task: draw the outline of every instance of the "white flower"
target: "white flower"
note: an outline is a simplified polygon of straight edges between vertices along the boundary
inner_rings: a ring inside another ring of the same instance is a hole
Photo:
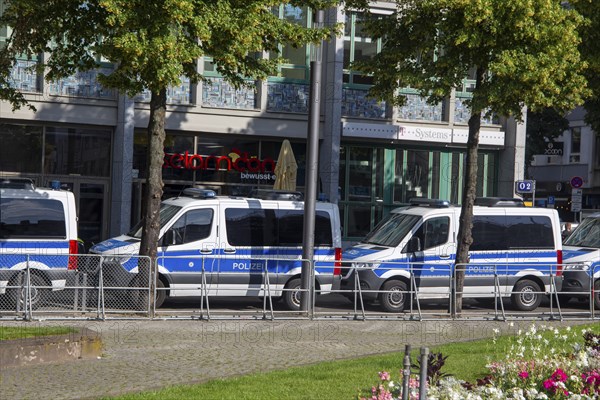
[[[500,332],[498,328],[494,328],[493,331],[494,334],[498,334]]]
[[[533,388],[526,389],[526,393],[527,397],[533,397],[537,395],[538,393],[538,392],[536,388],[532,387]]]

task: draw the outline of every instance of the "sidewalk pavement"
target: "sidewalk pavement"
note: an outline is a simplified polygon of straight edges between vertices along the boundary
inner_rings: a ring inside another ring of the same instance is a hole
[[[347,321],[323,320],[315,321],[293,320],[282,321],[222,320],[204,321],[190,320],[138,321],[113,320],[104,322],[88,321],[16,322],[0,321],[1,326],[41,326],[56,325],[88,328],[100,336],[104,344],[103,356],[96,359],[8,368],[0,366],[0,399],[69,399],[96,398],[159,388],[169,385],[199,383],[213,379],[285,368],[331,360],[345,359],[387,352],[403,351],[406,343],[414,347],[432,346],[450,342],[473,340],[493,336],[495,330],[505,333],[514,333],[531,325],[531,320],[517,323],[474,321]],[[581,323],[586,321],[540,322],[539,324],[558,326]],[[398,359],[398,367],[401,368],[402,358]]]

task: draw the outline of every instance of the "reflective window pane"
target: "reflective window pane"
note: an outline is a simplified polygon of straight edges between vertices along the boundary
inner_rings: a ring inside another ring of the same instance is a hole
[[[429,168],[429,151],[417,151],[409,150],[407,154],[407,170],[405,171],[406,197],[407,201],[414,197],[428,197],[428,186],[429,178],[428,180]]]
[[[42,127],[21,125],[4,124],[0,124],[0,171],[12,172],[41,173],[42,145],[43,141],[42,136]]]
[[[110,130],[98,129],[47,127],[46,132],[44,171],[49,174],[75,174],[87,176],[109,176],[110,167],[111,134]]]
[[[372,148],[365,148],[353,147],[350,148],[349,171],[349,187],[348,200],[361,201],[371,201],[372,175]],[[370,220],[370,215],[368,219]]]
[[[347,236],[352,237],[365,237],[369,233],[371,226],[370,227],[371,219],[371,206],[359,206],[347,205],[348,217]]]

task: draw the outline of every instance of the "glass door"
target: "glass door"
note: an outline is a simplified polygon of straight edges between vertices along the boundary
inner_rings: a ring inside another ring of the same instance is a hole
[[[67,177],[56,177],[48,178],[48,182],[47,186],[50,186],[50,181],[57,180],[61,182],[61,186],[66,187],[74,193],[78,218],[78,237],[84,241],[85,249],[89,249],[92,245],[101,241],[107,238],[108,231],[109,211],[108,182],[98,179],[88,179],[69,176]]]

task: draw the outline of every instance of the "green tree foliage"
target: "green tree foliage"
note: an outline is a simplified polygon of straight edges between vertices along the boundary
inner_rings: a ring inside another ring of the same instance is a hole
[[[476,82],[469,105],[471,112],[467,149],[465,186],[462,202],[456,261],[459,265],[468,263],[468,251],[472,241],[471,233],[473,208],[476,193],[477,159],[481,116],[488,113],[521,118],[523,105],[532,110],[550,107],[566,111],[581,103],[586,94],[586,80],[582,74],[585,67],[578,50],[580,41],[577,29],[582,19],[575,11],[563,8],[557,0],[396,0],[396,12],[388,16],[370,18],[366,29],[372,36],[383,38],[383,50],[371,60],[357,65],[357,69],[373,74],[375,82],[370,94],[402,105],[405,100],[398,90],[407,86],[415,89],[435,103],[450,95],[453,89],[460,86],[465,77],[470,76]],[[464,270],[457,266],[456,278],[457,303],[453,311],[460,312],[462,305],[462,290],[464,282]],[[359,0],[348,3],[350,7],[365,8],[364,1]]]
[[[8,74],[17,57],[28,57],[44,54],[39,69],[48,81],[68,76],[78,70],[87,70],[96,67],[99,60],[104,59],[116,65],[112,73],[100,76],[99,81],[107,87],[115,88],[132,96],[146,88],[151,91],[150,114],[148,129],[148,184],[144,197],[145,219],[140,253],[155,258],[159,232],[159,209],[163,186],[162,177],[163,148],[165,135],[166,89],[171,85],[179,85],[182,74],[189,77],[193,83],[206,79],[195,69],[200,56],[208,55],[212,57],[218,72],[230,82],[238,86],[250,79],[260,79],[276,74],[278,64],[283,61],[278,55],[278,44],[297,47],[328,38],[338,27],[310,29],[280,18],[272,11],[282,3],[302,7],[325,8],[335,4],[335,0],[75,0],[5,0],[7,6],[0,22],[13,28],[12,34],[0,52],[0,95],[11,102],[16,109],[26,103],[24,97],[9,87]],[[270,52],[271,57],[265,58],[258,56],[264,51]]]
[[[580,52],[584,60],[589,64],[585,74],[588,80],[588,85],[592,92],[591,96],[585,101],[586,117],[586,121],[598,135],[600,132],[600,2],[596,0],[576,0],[568,2],[587,20],[579,28],[582,39],[580,46]]]
[[[527,139],[526,143],[525,166],[527,169],[532,161],[534,155],[543,154],[549,142],[553,142],[557,138],[565,131],[569,128],[569,121],[559,112],[552,108],[545,108],[539,111],[531,111],[527,113]],[[525,174],[527,177],[527,170]]]

